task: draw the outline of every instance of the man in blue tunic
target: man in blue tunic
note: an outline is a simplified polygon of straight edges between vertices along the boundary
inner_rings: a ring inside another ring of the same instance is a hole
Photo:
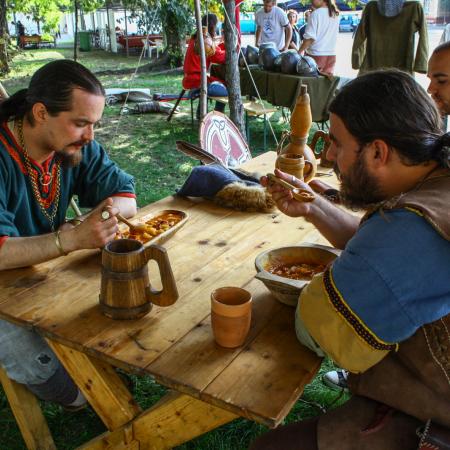
[[[435,105],[422,88],[406,73],[391,70],[370,73],[354,80],[343,88],[330,105],[330,147],[326,156],[336,163],[341,182],[340,197],[345,206],[366,210],[366,214],[362,220],[317,195],[312,203],[301,203],[294,200],[291,192],[277,186],[269,188],[280,210],[291,216],[301,216],[312,223],[342,253],[325,272],[314,277],[301,294],[295,316],[297,336],[302,343],[321,356],[328,356],[348,372],[349,389],[354,395],[346,404],[315,419],[292,424],[272,431],[255,442],[251,450],[405,450],[450,448],[450,437],[450,134],[441,132],[442,123]],[[278,176],[306,190],[309,186],[278,171]],[[415,430],[422,426],[421,444]]]
[[[118,222],[115,216],[119,211],[129,218],[137,212],[133,178],[118,168],[108,157],[105,151],[94,139],[94,126],[101,118],[104,106],[104,90],[97,78],[83,66],[70,60],[58,60],[45,65],[33,75],[28,89],[21,90],[0,104],[0,270],[22,267],[40,263],[80,249],[100,248],[115,237]],[[25,385],[41,399],[55,401],[69,408],[77,408],[86,401],[45,341],[38,334],[0,320],[0,363],[10,378]],[[81,207],[93,208],[90,213],[69,222],[64,220],[72,195],[77,195]]]

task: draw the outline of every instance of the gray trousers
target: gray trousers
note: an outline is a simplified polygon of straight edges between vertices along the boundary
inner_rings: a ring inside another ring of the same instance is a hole
[[[0,364],[6,372],[9,378],[21,384],[25,385],[42,400],[53,401],[66,405],[74,401],[78,393],[78,389],[54,353],[43,338],[34,332],[0,319]]]

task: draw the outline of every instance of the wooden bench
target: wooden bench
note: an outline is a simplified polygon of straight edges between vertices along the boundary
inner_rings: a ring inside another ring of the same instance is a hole
[[[250,100],[244,100],[243,104],[245,115],[245,122],[247,142],[250,147],[250,118],[257,118],[262,116],[264,121],[264,150],[268,149],[267,148],[267,125],[268,117],[278,110],[276,107],[267,107],[256,101]],[[230,103],[228,97],[218,97],[208,96],[209,99],[217,101],[226,104]]]

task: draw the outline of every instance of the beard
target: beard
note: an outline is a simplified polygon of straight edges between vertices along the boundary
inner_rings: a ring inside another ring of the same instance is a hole
[[[83,152],[82,149],[84,148],[80,148],[80,149],[73,153],[68,154],[64,150],[60,150],[55,152],[59,158],[61,162],[61,166],[64,168],[72,168],[78,166],[81,162],[83,156]]]
[[[360,153],[357,159],[349,171],[349,173],[345,175],[341,173],[336,164],[334,169],[340,181],[340,198],[343,205],[352,209],[369,209],[384,200],[385,196],[382,192],[381,187],[377,179],[370,174],[363,158],[363,153]]]

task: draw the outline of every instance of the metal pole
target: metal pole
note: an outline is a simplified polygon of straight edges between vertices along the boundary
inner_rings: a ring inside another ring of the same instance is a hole
[[[206,59],[204,43],[202,26],[201,19],[201,15],[200,0],[195,0],[194,4],[195,6],[195,13],[197,28],[197,38],[199,41],[200,54],[201,66],[201,75],[200,98],[200,124],[207,112],[207,80],[206,63]]]

